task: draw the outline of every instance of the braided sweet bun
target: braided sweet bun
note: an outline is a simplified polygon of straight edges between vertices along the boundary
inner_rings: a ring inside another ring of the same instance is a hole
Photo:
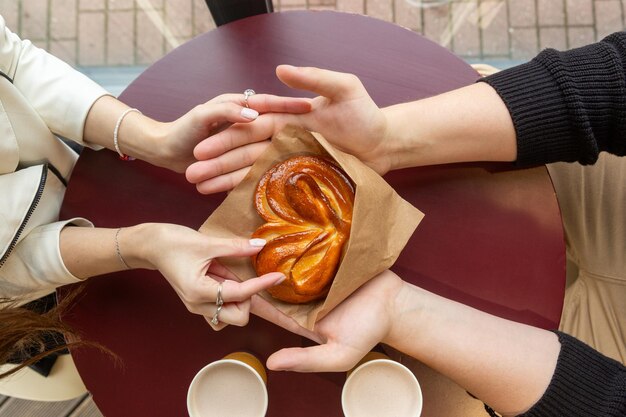
[[[284,273],[288,279],[267,291],[275,298],[290,303],[304,303],[324,297],[328,292],[341,260],[345,244],[349,238],[354,200],[354,187],[347,175],[336,165],[328,159],[315,156],[296,156],[279,163],[266,172],[257,186],[254,203],[258,213],[267,222],[254,232],[253,237],[265,239],[268,243],[253,259],[253,264],[258,275],[276,271]]]

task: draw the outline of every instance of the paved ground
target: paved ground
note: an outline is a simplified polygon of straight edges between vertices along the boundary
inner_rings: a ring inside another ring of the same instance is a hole
[[[275,10],[308,9],[328,9],[366,14],[402,25],[426,36],[445,46],[464,58],[479,60],[523,60],[531,57],[545,47],[568,48],[590,43],[610,33],[624,28],[624,0],[274,0]],[[179,44],[214,27],[204,0],[0,0],[0,12],[14,31],[77,66],[136,66],[148,65]]]
[[[0,395],[0,417],[103,417],[90,396],[87,394],[83,396],[73,400],[57,402],[39,402],[23,400],[15,398],[5,397]]]

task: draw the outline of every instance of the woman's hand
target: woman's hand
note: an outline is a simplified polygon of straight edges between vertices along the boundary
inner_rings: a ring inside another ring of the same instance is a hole
[[[243,326],[248,323],[252,296],[263,290],[282,282],[285,277],[279,273],[273,273],[241,282],[236,281],[231,273],[217,262],[215,258],[226,257],[245,257],[255,255],[265,243],[261,240],[227,239],[212,238],[185,227],[171,224],[145,224],[122,230],[119,236],[119,245],[125,260],[131,268],[139,268],[158,269],[169,282],[190,312],[204,316],[215,330],[220,330],[228,324]],[[222,296],[224,304],[218,316],[219,324],[214,326],[210,322],[216,311],[217,292],[220,282],[222,286]]]
[[[403,281],[391,271],[385,271],[365,284],[317,323],[314,330],[325,343],[317,346],[304,348],[289,348],[280,350],[269,357],[267,363],[268,369],[306,372],[325,372],[344,371],[350,369],[378,343],[385,340],[391,330],[396,314],[394,310],[397,299],[403,287]]]
[[[387,123],[385,115],[372,100],[358,78],[354,75],[313,68],[298,68],[282,64],[276,71],[278,78],[289,87],[310,91],[319,95],[311,101],[311,112],[299,114],[271,113],[262,115],[253,123],[235,125],[199,143],[193,152],[198,161],[190,166],[186,172],[187,179],[196,186],[201,193],[207,194],[231,189],[243,179],[250,167],[269,144],[268,138],[288,124],[300,125],[309,130],[321,132],[327,140],[338,148],[356,156],[382,175],[392,167],[387,154],[383,147],[386,143]]]
[[[224,94],[197,106],[174,122],[161,124],[160,132],[161,138],[157,140],[161,151],[157,159],[152,162],[156,165],[163,166],[180,173],[184,172],[190,164],[196,161],[192,152],[198,143],[204,141],[211,141],[213,136],[235,123],[247,124],[257,119],[259,114],[271,112],[301,113],[310,111],[311,106],[310,99],[282,97],[262,94],[250,96],[248,100],[249,107],[245,107],[244,94]]]
[[[224,94],[195,107],[175,121],[167,123],[159,122],[137,112],[128,112],[120,122],[118,132],[118,146],[122,153],[177,172],[182,173],[194,161],[193,150],[196,145],[234,123],[248,123],[255,120],[259,113],[276,112],[302,113],[311,110],[310,99],[280,97],[262,94],[250,96],[247,105],[242,94]],[[88,144],[102,146],[115,151],[113,140],[114,130],[121,117],[129,107],[111,96],[103,96],[97,100],[89,111],[85,124],[83,140]]]

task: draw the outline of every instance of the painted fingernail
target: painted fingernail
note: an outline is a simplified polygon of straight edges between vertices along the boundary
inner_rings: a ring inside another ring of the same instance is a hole
[[[244,107],[243,106],[240,113],[242,117],[253,120],[257,118],[259,114],[256,110],[250,108]]]
[[[256,247],[261,247],[265,246],[266,242],[266,240],[265,239],[255,238],[254,239],[250,239],[249,242],[250,245]]]

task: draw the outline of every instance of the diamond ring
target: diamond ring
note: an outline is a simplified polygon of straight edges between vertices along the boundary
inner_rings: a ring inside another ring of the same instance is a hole
[[[244,98],[245,106],[248,107],[249,107],[248,102],[249,97],[250,97],[255,94],[256,94],[254,90],[252,89],[247,89],[242,93],[244,94]]]

